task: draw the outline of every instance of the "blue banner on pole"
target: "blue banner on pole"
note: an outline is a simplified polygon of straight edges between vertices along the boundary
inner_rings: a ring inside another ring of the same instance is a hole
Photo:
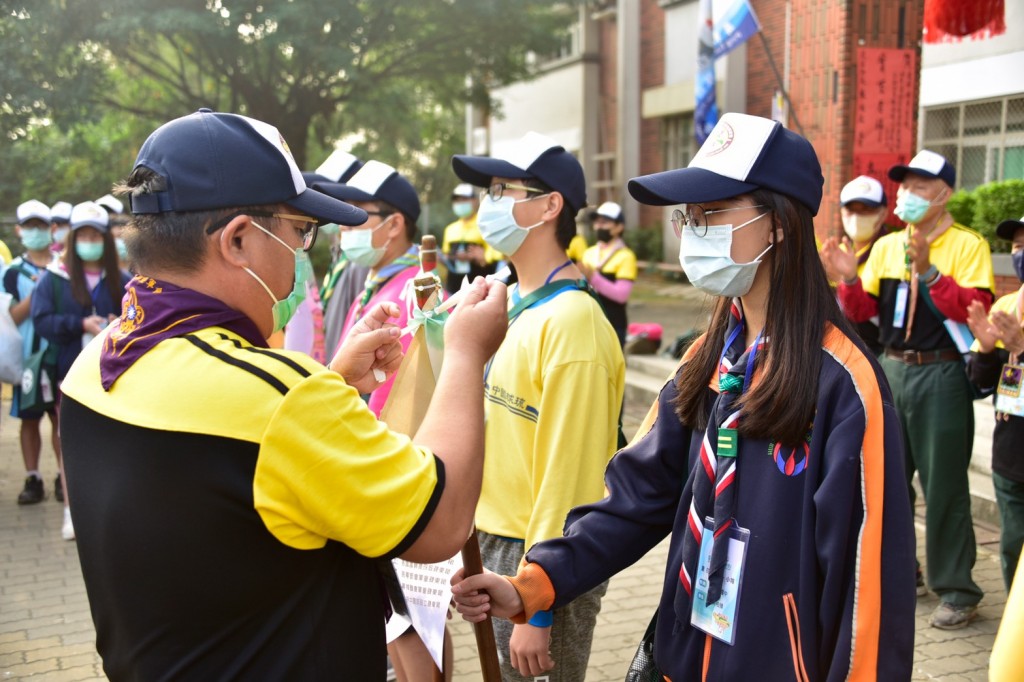
[[[696,141],[702,145],[717,123],[719,114],[716,100],[714,60],[729,53],[760,30],[760,24],[748,0],[700,0],[699,10],[698,55],[697,73],[695,81],[695,96],[694,125]]]
[[[760,25],[755,13],[747,0],[719,0],[713,4],[716,10],[713,16],[714,54],[715,58],[719,58],[727,54],[747,40],[760,30]],[[718,8],[722,8],[720,14]]]

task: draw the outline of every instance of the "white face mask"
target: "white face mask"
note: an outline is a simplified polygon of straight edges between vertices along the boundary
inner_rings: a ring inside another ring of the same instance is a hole
[[[765,212],[734,228],[731,224],[708,226],[706,235],[702,237],[689,228],[684,229],[681,236],[679,261],[690,282],[707,293],[720,296],[735,297],[743,296],[750,290],[761,258],[774,244],[769,244],[752,262],[737,265],[731,256],[732,233],[767,215]]]
[[[875,226],[878,216],[876,215],[865,215],[848,213],[843,216],[842,220],[845,233],[855,242],[860,242],[867,241],[875,233]]]
[[[531,230],[543,224],[543,221],[527,226],[519,226],[513,214],[515,204],[522,203],[546,196],[546,194],[533,196],[525,199],[515,200],[507,195],[496,201],[492,200],[489,196],[485,196],[481,202],[477,220],[481,236],[488,245],[507,256],[513,255],[523,243]]]

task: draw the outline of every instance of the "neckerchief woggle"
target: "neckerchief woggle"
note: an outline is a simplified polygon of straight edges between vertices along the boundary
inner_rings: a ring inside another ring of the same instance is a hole
[[[706,604],[711,605],[721,598],[725,565],[728,557],[728,536],[721,537],[733,525],[736,502],[736,459],[738,452],[738,423],[741,410],[732,406],[750,385],[757,353],[762,343],[761,332],[749,348],[743,346],[745,319],[738,301],[734,299],[730,309],[730,320],[726,332],[726,341],[719,364],[719,394],[714,403],[701,445],[698,464],[692,472],[692,496],[682,548],[682,562],[679,578],[688,594],[693,597],[692,579],[697,569],[705,516],[713,516],[713,543],[709,568]]]

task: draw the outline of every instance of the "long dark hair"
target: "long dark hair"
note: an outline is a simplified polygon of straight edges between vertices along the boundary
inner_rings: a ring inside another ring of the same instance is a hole
[[[753,438],[775,440],[787,445],[796,445],[804,439],[814,415],[822,356],[820,350],[827,323],[835,325],[852,337],[853,333],[844,318],[822,268],[815,243],[812,216],[808,208],[784,195],[761,189],[750,193],[753,203],[771,208],[772,230],[785,236],[769,251],[770,285],[763,338],[769,340],[755,359],[762,375],[756,387],[746,392],[739,403],[744,408],[738,425],[741,435]],[[695,352],[678,378],[677,413],[684,424],[693,429],[705,430],[713,397],[708,390],[709,381],[716,374],[723,348],[731,300],[722,296],[717,302],[704,342]]]
[[[121,303],[124,293],[124,286],[121,279],[116,246],[112,235],[109,230],[101,231],[104,247],[101,260],[105,283],[115,312],[119,312]],[[65,250],[65,261],[69,276],[73,298],[81,305],[89,308],[93,307],[92,297],[85,277],[82,258],[78,255],[75,247],[80,230],[73,230],[69,236]]]

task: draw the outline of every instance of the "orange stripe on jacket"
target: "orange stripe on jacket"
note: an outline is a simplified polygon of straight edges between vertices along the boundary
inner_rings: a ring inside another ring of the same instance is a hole
[[[876,680],[880,643],[880,622],[877,616],[881,611],[881,563],[884,486],[884,429],[881,392],[873,369],[861,350],[848,337],[830,325],[824,337],[824,348],[849,372],[865,408],[866,425],[861,450],[863,520],[859,536],[857,552],[857,574],[850,672],[848,678],[849,682]]]

